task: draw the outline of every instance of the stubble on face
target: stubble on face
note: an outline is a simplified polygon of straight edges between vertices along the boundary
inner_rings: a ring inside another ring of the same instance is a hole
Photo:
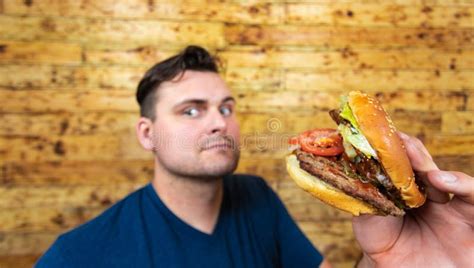
[[[177,177],[187,178],[195,180],[208,181],[212,181],[233,173],[237,167],[240,157],[239,141],[228,135],[218,135],[220,136],[203,137],[195,144],[182,140],[172,138],[166,142],[155,142],[155,148],[154,153],[158,161],[167,172]],[[179,155],[173,155],[173,152],[179,152]]]

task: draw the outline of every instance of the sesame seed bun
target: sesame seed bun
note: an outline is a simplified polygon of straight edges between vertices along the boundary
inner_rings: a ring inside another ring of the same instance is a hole
[[[416,183],[412,168],[404,146],[396,131],[392,121],[377,100],[370,97],[366,94],[358,91],[351,91],[348,96],[348,103],[359,125],[359,128],[377,154],[379,161],[390,178],[393,184],[399,191],[402,199],[408,207],[413,208],[421,206],[425,201],[426,197],[419,189]]]

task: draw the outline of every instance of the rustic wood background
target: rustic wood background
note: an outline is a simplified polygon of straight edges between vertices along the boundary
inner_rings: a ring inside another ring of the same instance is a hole
[[[399,129],[422,138],[441,168],[474,173],[474,0],[379,0],[343,1],[318,0],[311,3],[294,1],[273,1],[265,3],[254,1],[195,1],[186,3],[146,0],[97,1],[55,0],[0,0],[0,267],[30,267],[59,234],[90,219],[130,192],[147,183],[152,175],[151,157],[138,146],[133,129],[139,111],[134,98],[136,85],[147,68],[190,44],[204,45],[222,59],[225,67],[223,75],[233,89],[238,100],[244,147],[239,171],[263,175],[281,197],[300,225],[316,246],[338,267],[351,267],[360,253],[351,231],[350,216],[321,204],[296,187],[286,174],[283,159],[286,149],[284,137],[310,128],[334,126],[326,112],[337,105],[339,94],[358,88],[375,95],[391,113]]]

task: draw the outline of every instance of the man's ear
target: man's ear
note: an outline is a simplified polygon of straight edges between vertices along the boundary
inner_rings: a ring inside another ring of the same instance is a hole
[[[150,119],[141,116],[136,125],[136,133],[138,140],[144,149],[148,151],[154,151],[154,142],[153,123]]]

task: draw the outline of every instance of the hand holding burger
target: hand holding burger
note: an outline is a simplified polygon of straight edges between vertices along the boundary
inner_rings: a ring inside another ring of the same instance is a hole
[[[422,207],[411,210],[403,217],[384,217],[369,215],[353,217],[353,229],[357,240],[363,252],[363,256],[358,267],[473,267],[474,247],[474,178],[461,172],[439,170],[423,144],[416,138],[400,133],[404,143],[413,168],[419,176],[427,185],[427,201]]]
[[[429,153],[420,140],[395,131],[390,119],[386,116],[378,103],[366,95],[359,92],[351,92],[343,102],[340,110],[331,111],[331,115],[339,125],[337,130],[320,129],[306,132],[294,138],[290,141],[295,147],[291,155],[287,156],[287,170],[298,185],[323,201],[358,216],[353,218],[353,231],[363,252],[363,256],[357,267],[473,267],[474,249],[474,178],[464,173],[439,170]],[[370,112],[364,112],[367,107],[372,105]],[[358,106],[361,102],[366,105]]]

